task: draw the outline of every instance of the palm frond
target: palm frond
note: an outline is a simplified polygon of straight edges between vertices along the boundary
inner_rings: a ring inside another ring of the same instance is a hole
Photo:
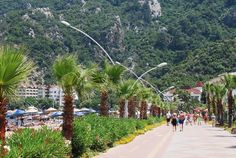
[[[20,83],[21,82],[26,79],[29,74],[30,74],[31,70],[33,70],[34,66],[33,62],[29,59],[27,57],[24,53],[22,49],[15,49],[8,46],[0,48],[0,69],[1,67],[0,76],[0,97],[14,95],[17,87]]]

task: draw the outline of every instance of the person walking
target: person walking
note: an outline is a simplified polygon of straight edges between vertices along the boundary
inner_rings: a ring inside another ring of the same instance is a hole
[[[171,120],[171,123],[173,127],[173,132],[177,130],[177,126],[176,128],[177,124],[177,115],[178,114],[174,113]]]
[[[171,119],[171,115],[169,111],[166,115],[167,126],[169,126],[170,121]]]
[[[183,112],[181,110],[179,117],[180,131],[183,131],[183,125],[185,120],[185,116]]]
[[[212,127],[215,127],[216,122],[215,118],[216,120],[216,118],[213,112],[211,116],[212,122]]]

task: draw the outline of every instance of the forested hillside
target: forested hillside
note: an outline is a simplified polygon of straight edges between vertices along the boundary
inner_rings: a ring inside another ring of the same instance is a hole
[[[23,0],[19,1],[13,0],[0,0],[0,40],[1,44],[5,44],[22,45],[28,48],[29,54],[37,64],[40,69],[44,69],[46,82],[54,82],[52,77],[50,67],[56,55],[70,53],[78,54],[81,63],[85,65],[93,62],[100,63],[106,58],[101,50],[87,38],[60,23],[61,20],[68,21],[74,26],[83,30],[97,40],[105,48],[115,61],[121,62],[128,66],[134,65],[135,71],[139,74],[152,67],[162,62],[168,62],[169,66],[153,72],[146,78],[162,88],[172,85],[193,85],[196,80],[204,81],[214,76],[226,71],[231,71],[235,68],[236,54],[236,0],[146,0],[36,0]]]

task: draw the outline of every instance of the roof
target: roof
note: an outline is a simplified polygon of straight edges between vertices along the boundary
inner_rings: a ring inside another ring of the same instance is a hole
[[[195,86],[198,87],[203,87],[204,86],[203,82],[196,82]]]
[[[189,89],[187,89],[185,90],[189,93],[197,94],[201,94],[201,91],[197,89],[193,88]]]

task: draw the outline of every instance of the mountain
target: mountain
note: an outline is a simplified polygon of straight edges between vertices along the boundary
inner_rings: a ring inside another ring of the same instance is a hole
[[[236,0],[221,0],[219,1],[207,0],[104,0],[23,0],[19,1],[11,0],[1,0],[0,5],[0,45],[9,44],[17,46],[22,45],[28,48],[28,53],[34,60],[38,66],[38,70],[43,70],[45,74],[45,79],[47,83],[54,82],[51,71],[51,66],[56,56],[61,54],[72,53],[78,55],[81,64],[87,65],[92,62],[101,63],[106,57],[102,51],[90,40],[78,32],[67,27],[59,22],[62,20],[68,21],[72,25],[86,32],[99,42],[107,51],[115,61],[121,62],[128,66],[134,66],[134,69],[139,75],[146,70],[162,62],[169,62],[168,66],[164,68],[151,72],[146,78],[157,85],[158,87],[163,88],[173,85],[193,85],[197,81],[205,81],[223,72],[231,71],[235,69],[235,64],[236,54],[235,49],[236,39]]]

